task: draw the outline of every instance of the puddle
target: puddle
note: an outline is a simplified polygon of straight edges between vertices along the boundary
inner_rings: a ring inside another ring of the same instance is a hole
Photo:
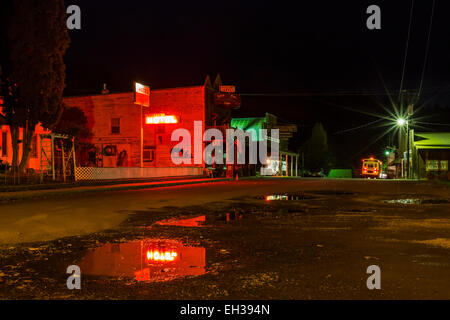
[[[419,198],[414,199],[410,198],[412,199],[399,199],[387,200],[383,200],[383,202],[391,204],[395,204],[412,205],[431,204],[445,204],[450,202],[446,199],[417,199]]]
[[[302,194],[273,194],[271,195],[267,195],[263,197],[257,197],[257,199],[263,199],[267,201],[280,201],[278,200],[285,201],[294,201],[310,199],[314,198],[314,197]]]
[[[192,227],[204,227],[204,225],[206,221],[206,217],[207,216],[203,215],[202,216],[190,217],[181,217],[165,220],[159,221],[155,223],[156,225],[171,226]]]
[[[199,276],[205,274],[206,258],[206,251],[204,247],[197,247],[185,246],[181,241],[165,239],[147,239],[123,243],[107,243],[95,249],[86,255],[79,264],[83,274],[93,276],[101,276],[105,277],[134,279],[138,281],[157,282],[168,281],[189,276]]]
[[[337,196],[342,195],[354,195],[357,193],[344,191],[326,190],[318,190],[316,191],[305,191],[312,194],[321,195],[333,195]]]

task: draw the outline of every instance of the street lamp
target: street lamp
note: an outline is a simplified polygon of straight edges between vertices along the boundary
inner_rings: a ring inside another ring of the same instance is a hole
[[[408,180],[410,177],[410,147],[409,122],[407,119],[403,118],[398,118],[396,122],[399,127],[402,127],[406,125],[406,145],[407,143],[406,150],[407,155],[406,164],[406,176]]]
[[[401,127],[402,127],[408,122],[403,118],[398,118],[397,121],[397,125]]]

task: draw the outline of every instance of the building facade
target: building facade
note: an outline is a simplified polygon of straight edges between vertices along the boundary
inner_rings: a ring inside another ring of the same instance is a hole
[[[13,151],[11,134],[9,126],[5,124],[0,123],[0,164],[6,167],[11,165],[13,161]],[[39,171],[41,163],[41,154],[40,150],[41,144],[40,134],[48,133],[49,132],[39,125],[36,127],[32,142],[30,155],[26,167],[26,169],[33,171]],[[22,155],[22,149],[23,147],[21,143],[19,143],[19,162]],[[20,127],[18,141],[22,140],[23,131]]]
[[[204,163],[194,163],[193,147],[190,153],[187,148],[173,149],[180,141],[172,141],[172,132],[177,129],[183,129],[188,131],[194,140],[194,121],[201,123],[201,131],[197,131],[203,140],[204,131],[209,128],[228,128],[231,120],[231,107],[225,104],[226,99],[218,102],[217,98],[221,84],[219,77],[212,86],[209,76],[203,85],[197,86],[152,90],[150,91],[150,107],[142,107],[134,103],[133,92],[105,94],[77,97],[64,97],[64,104],[70,107],[76,107],[82,110],[87,118],[92,137],[82,142],[84,146],[77,151],[77,165],[84,167],[115,168],[120,167],[140,167],[142,158],[144,168],[194,167],[204,168]],[[191,163],[178,165],[172,161],[172,152],[180,157],[191,159]],[[239,96],[233,93],[228,96],[235,100]],[[143,129],[141,153],[141,121]],[[205,146],[203,142],[202,152]]]
[[[416,133],[414,135],[414,147],[411,159],[413,174],[415,178],[423,179],[425,178],[429,179],[450,180],[450,175],[448,166],[450,161],[450,132]]]

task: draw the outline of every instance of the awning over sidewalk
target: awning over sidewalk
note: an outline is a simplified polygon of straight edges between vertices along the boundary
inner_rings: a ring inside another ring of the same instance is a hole
[[[440,132],[436,133],[415,133],[415,136],[420,138],[418,139],[415,138],[414,144],[417,149],[450,149],[450,132]]]

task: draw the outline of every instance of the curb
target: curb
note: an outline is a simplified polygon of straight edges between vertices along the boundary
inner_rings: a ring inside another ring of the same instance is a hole
[[[153,182],[116,185],[98,186],[89,186],[59,189],[36,190],[19,192],[5,192],[5,194],[0,194],[0,203],[6,203],[4,202],[14,201],[36,199],[43,199],[53,197],[86,193],[132,190],[139,190],[156,188],[187,185],[231,181],[234,179],[228,178],[210,178],[208,179],[202,179],[182,180],[162,182]]]

